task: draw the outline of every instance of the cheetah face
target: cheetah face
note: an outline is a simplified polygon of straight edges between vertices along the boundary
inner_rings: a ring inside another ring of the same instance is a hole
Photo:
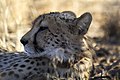
[[[70,11],[66,11],[61,13],[56,12],[47,14],[40,15],[39,17],[35,19],[32,26],[33,26],[31,30],[24,35],[21,40],[21,42],[24,46],[24,48],[28,56],[34,57],[38,57],[42,56],[47,57],[52,59],[56,57],[57,58],[61,60],[65,60],[70,59],[73,54],[78,54],[79,51],[80,53],[80,48],[81,44],[80,39],[81,41],[85,33],[87,32],[92,19],[91,14],[87,12],[88,13],[85,13],[81,16],[77,18],[76,17],[74,13]]]

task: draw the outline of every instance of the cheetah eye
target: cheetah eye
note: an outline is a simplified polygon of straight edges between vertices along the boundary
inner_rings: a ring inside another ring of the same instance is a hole
[[[48,29],[48,27],[42,26],[41,26],[39,30],[40,31],[42,31]]]

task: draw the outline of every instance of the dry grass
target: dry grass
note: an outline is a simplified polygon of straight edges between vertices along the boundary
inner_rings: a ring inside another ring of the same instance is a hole
[[[21,46],[19,39],[20,41],[21,35],[22,37],[24,32],[25,34],[25,29],[27,32],[28,28],[28,23],[23,20],[25,19],[23,19],[25,15],[23,16],[20,15],[25,11],[25,10],[18,9],[17,6],[21,4],[16,4],[20,2],[19,0],[16,1],[12,0],[14,1],[10,0],[9,1],[5,0],[3,1],[0,1],[0,48],[2,48],[6,49],[10,51],[14,51],[16,50],[20,51],[23,50],[22,45]],[[19,8],[21,8],[20,5]],[[14,11],[15,9],[15,13]],[[21,14],[20,13],[21,11]]]
[[[117,2],[115,1],[109,0],[103,1],[105,0],[98,1],[94,0],[88,1],[90,0],[85,1],[79,0],[68,0],[70,1],[64,0],[57,1],[55,0],[26,0],[0,0],[0,48],[2,48],[6,49],[10,51],[23,51],[23,47],[20,42],[20,38],[29,30],[31,22],[35,19],[34,18],[41,14],[53,11],[61,11],[59,12],[66,10],[70,10],[74,12],[78,15],[80,15],[85,12],[88,11],[92,13],[93,17],[93,22],[92,27],[91,27],[89,32],[88,35],[93,36],[99,36],[99,33],[101,36],[102,32],[101,34],[102,31],[99,31],[99,28],[101,24],[99,24],[99,21],[101,21],[103,22],[104,17],[101,18],[101,16],[103,13],[102,11],[104,4],[110,3],[111,4]],[[98,34],[96,35],[93,34],[96,33],[97,30]],[[108,6],[109,8],[109,5]]]

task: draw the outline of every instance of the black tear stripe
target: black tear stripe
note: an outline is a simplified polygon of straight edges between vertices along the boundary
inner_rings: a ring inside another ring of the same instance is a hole
[[[36,19],[35,20],[33,24],[33,28],[35,24],[35,21],[36,23],[38,19],[39,21],[39,18],[43,18],[39,23],[38,25],[37,23],[37,27],[39,27],[40,23],[43,21],[44,17],[45,16],[40,16]],[[37,45],[36,38],[37,34],[40,30],[40,27],[39,29],[34,35],[33,44]],[[36,26],[35,25],[35,27],[36,27]]]
[[[35,32],[33,44],[37,45],[36,37],[38,33],[39,32],[43,31],[49,28],[47,27],[42,27],[42,25],[36,33]]]
[[[36,39],[37,39],[36,35],[37,37],[38,32],[42,31],[46,29],[47,29],[49,28],[42,29],[44,28],[41,29],[40,27],[39,29],[34,35],[33,43],[36,51],[41,50],[39,51],[42,52],[45,50],[41,48],[36,48],[38,45]],[[38,49],[39,50],[37,50],[37,49]]]
[[[37,41],[36,40],[37,38],[36,37],[39,31],[40,31],[40,27],[39,29],[34,35],[33,44],[37,45]]]
[[[45,26],[40,26],[40,28],[39,26],[42,21],[43,20],[41,20],[38,25],[37,28],[38,26],[39,28],[37,32],[34,34],[34,38],[33,41],[34,47],[37,47],[38,46],[37,41],[36,42],[38,32],[44,31],[44,30],[48,29],[49,30],[47,25],[47,27]],[[38,49],[37,51],[37,48],[35,48],[37,52],[39,49],[40,52],[43,52],[45,50],[42,48],[38,48]]]

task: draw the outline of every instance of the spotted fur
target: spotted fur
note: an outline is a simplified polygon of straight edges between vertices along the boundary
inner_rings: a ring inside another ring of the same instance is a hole
[[[22,37],[21,42],[24,45],[25,51],[23,54],[6,54],[4,53],[0,55],[0,80],[88,80],[89,78],[90,72],[92,68],[92,60],[94,52],[90,46],[85,35],[87,32],[89,27],[92,20],[92,17],[90,13],[85,13],[81,16],[77,18],[76,19],[76,15],[73,12],[69,11],[65,11],[61,13],[57,12],[40,15],[39,17],[34,20],[32,29]]]

